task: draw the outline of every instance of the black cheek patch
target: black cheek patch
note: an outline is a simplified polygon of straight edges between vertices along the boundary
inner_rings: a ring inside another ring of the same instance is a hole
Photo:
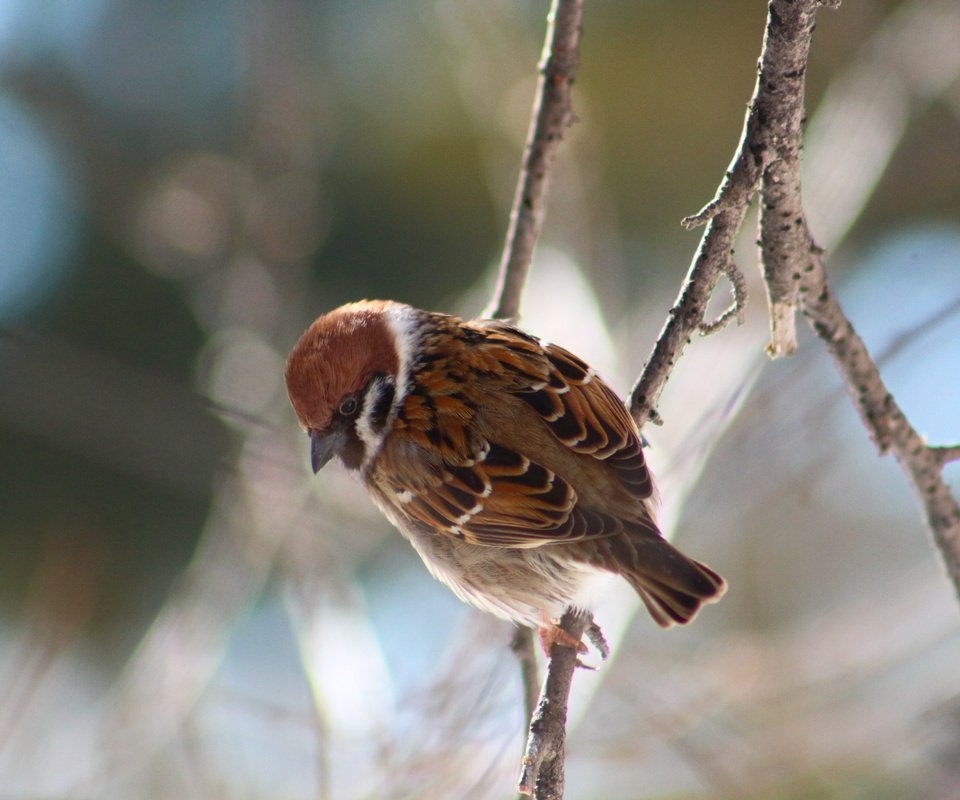
[[[369,422],[371,427],[375,432],[380,433],[386,424],[395,396],[393,381],[385,378],[378,378],[373,381],[368,391],[376,393],[372,400],[369,415]]]
[[[352,426],[348,429],[348,439],[346,444],[340,452],[340,457],[343,463],[348,469],[355,470],[360,468],[363,462],[365,454],[365,446],[362,441],[358,438]]]

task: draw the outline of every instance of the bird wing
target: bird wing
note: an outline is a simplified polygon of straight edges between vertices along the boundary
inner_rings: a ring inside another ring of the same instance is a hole
[[[380,456],[376,482],[400,512],[426,525],[476,544],[515,547],[536,547],[545,544],[611,536],[623,531],[624,522],[609,513],[583,507],[573,487],[565,478],[521,452],[522,447],[495,441],[496,431],[483,431],[477,420],[479,409],[497,393],[513,394],[533,410],[560,444],[579,455],[605,462],[612,477],[640,502],[652,495],[652,482],[644,461],[638,430],[617,395],[580,359],[557,345],[542,345],[537,339],[502,323],[480,322],[451,324],[423,341],[408,395]]]

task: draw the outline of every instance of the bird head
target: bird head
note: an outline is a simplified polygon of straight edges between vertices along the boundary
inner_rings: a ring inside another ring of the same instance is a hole
[[[398,406],[405,383],[397,377],[407,372],[413,309],[395,302],[366,300],[342,306],[317,318],[296,343],[287,361],[285,375],[289,398],[299,421],[311,439],[311,466],[316,473],[334,456],[339,456],[349,468],[358,469],[376,454],[388,429],[388,423]]]

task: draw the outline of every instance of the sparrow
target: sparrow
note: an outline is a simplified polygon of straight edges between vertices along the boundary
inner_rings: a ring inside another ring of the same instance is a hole
[[[686,556],[663,538],[654,517],[654,485],[644,457],[641,435],[622,401],[589,365],[568,351],[498,320],[465,320],[391,301],[365,300],[338,307],[314,320],[294,346],[284,368],[288,395],[300,424],[309,436],[311,465],[315,474],[335,456],[357,475],[383,513],[412,544],[431,573],[465,601],[505,619],[548,632],[566,607],[583,605],[587,585],[596,573],[615,573],[630,582],[656,623],[665,628],[691,621],[703,604],[717,601],[725,591],[725,581],[710,568]]]

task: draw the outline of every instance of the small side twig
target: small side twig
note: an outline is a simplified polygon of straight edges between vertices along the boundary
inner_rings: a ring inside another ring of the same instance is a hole
[[[640,428],[649,420],[659,425],[660,417],[656,410],[660,395],[675,364],[689,340],[703,325],[707,307],[721,274],[730,274],[730,260],[736,236],[745,218],[747,205],[743,204],[722,210],[710,219],[691,267],[685,279],[678,298],[671,309],[637,381],[630,392],[629,409]],[[734,279],[735,292],[739,282]]]
[[[739,326],[745,321],[745,314],[748,297],[746,278],[734,262],[730,259],[724,272],[731,284],[732,301],[730,306],[711,322],[702,321],[698,328],[701,335],[710,335],[719,331],[735,320]]]
[[[551,648],[548,672],[537,708],[531,719],[528,739],[522,762],[518,790],[521,795],[535,795],[536,800],[558,800],[563,797],[564,783],[564,746],[568,699],[574,672],[579,663],[578,654],[574,648],[556,642]],[[580,640],[592,622],[590,613],[567,609],[558,626],[576,641]]]
[[[952,445],[950,446],[936,446],[930,448],[941,466],[953,462],[960,461],[960,445]]]
[[[553,0],[550,11],[537,91],[521,169],[515,194],[506,241],[493,298],[484,316],[515,320],[519,315],[520,298],[532,259],[532,254],[543,224],[549,175],[565,131],[573,121],[571,90],[578,64],[579,40],[582,22],[583,0]]]

